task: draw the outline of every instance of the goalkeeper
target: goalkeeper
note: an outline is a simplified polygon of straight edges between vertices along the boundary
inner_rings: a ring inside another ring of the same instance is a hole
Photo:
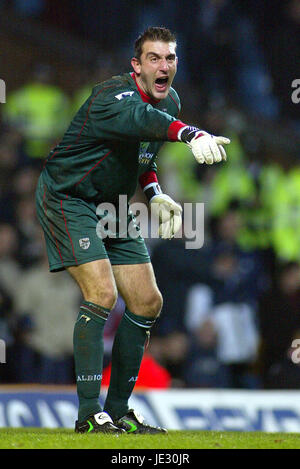
[[[164,141],[179,141],[189,145],[194,156],[199,163],[211,164],[227,159],[223,144],[229,143],[228,139],[210,135],[179,120],[180,103],[178,95],[171,86],[177,69],[176,38],[167,28],[150,27],[135,41],[135,55],[131,62],[133,71],[113,78],[94,86],[91,95],[75,115],[61,142],[51,151],[39,179],[36,195],[38,217],[44,231],[50,268],[52,272],[66,269],[80,287],[83,299],[74,328],[74,358],[79,409],[75,432],[134,433],[149,433],[166,432],[163,428],[147,425],[141,416],[127,405],[138,376],[146,339],[162,308],[162,298],[158,289],[147,249],[143,237],[125,237],[117,233],[102,239],[97,235],[96,228],[99,221],[96,210],[99,203],[108,202],[118,208],[119,195],[126,195],[128,201],[132,197],[139,181],[155,212],[161,211],[160,236],[170,239],[181,226],[181,206],[161,192],[156,175],[156,155]],[[103,355],[103,332],[106,321],[119,293],[125,301],[126,308],[113,343],[111,378],[104,409],[99,405]],[[135,223],[127,210],[127,223]],[[116,211],[116,225],[121,221]]]

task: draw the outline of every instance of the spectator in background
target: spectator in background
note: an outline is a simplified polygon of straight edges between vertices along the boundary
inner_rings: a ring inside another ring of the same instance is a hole
[[[193,60],[189,62],[192,81],[201,81],[205,95],[215,99],[229,95],[234,96],[251,112],[272,119],[277,117],[278,111],[277,103],[272,93],[272,84],[253,25],[250,19],[242,14],[231,0],[201,0],[194,3],[189,12],[192,21],[187,23],[189,28],[186,32],[188,39],[187,43],[199,46],[193,48]]]
[[[0,196],[4,196],[3,195],[10,190],[9,189],[11,183],[11,179],[17,167],[18,163],[18,156],[14,146],[9,142],[9,134],[1,134],[0,147],[0,187],[1,193],[0,191]]]
[[[44,246],[41,229],[37,222],[36,217],[35,205],[34,201],[31,197],[27,197],[18,201],[16,204],[15,213],[16,221],[15,226],[18,232],[19,244],[17,255],[19,265],[23,268],[31,267],[42,258]]]
[[[43,249],[43,238],[42,238],[40,226],[37,221],[34,194],[39,173],[38,169],[28,166],[17,171],[14,176],[12,184],[12,194],[14,202],[14,225],[17,230],[19,241],[19,247],[17,253],[18,261],[21,267],[30,267],[42,257]]]
[[[266,282],[266,275],[259,253],[254,251],[242,251],[237,242],[242,221],[238,209],[233,206],[212,224],[213,228],[203,247],[196,250],[185,248],[184,240],[176,239],[166,245],[159,244],[154,247],[152,258],[156,271],[157,282],[166,300],[155,331],[161,341],[161,347],[168,352],[161,356],[164,364],[177,380],[195,387],[214,385],[218,387],[259,387],[258,383],[252,369],[256,356],[258,345],[258,332],[255,312],[259,296]],[[209,292],[208,299],[199,300],[199,296],[193,300],[193,306],[186,306],[195,285],[200,284]],[[196,317],[201,307],[205,313],[203,318]],[[173,351],[173,344],[180,349],[178,354]],[[194,317],[187,320],[186,314]],[[176,301],[174,301],[174,290],[176,290]],[[172,355],[181,357],[175,360]],[[203,300],[206,306],[200,305]]]
[[[84,103],[90,95],[94,86],[99,83],[111,77],[114,73],[113,66],[113,62],[110,54],[108,54],[103,51],[101,55],[93,62],[92,66],[83,68],[79,71],[77,76],[78,84],[72,98],[70,109],[70,118],[73,118],[76,113],[79,109]]]
[[[161,315],[156,324],[153,330],[157,335],[164,336],[177,331],[185,333],[184,316],[184,309],[188,290],[193,284],[198,282],[207,278],[207,270],[209,261],[206,249],[185,249],[185,239],[174,238],[171,242],[167,243],[159,242],[154,246],[152,253],[152,262],[154,266],[158,285],[164,297],[164,303]]]
[[[204,249],[207,259],[206,276],[201,276],[188,292],[185,310],[185,326],[192,339],[192,345],[185,375],[187,381],[196,387],[197,379],[200,387],[208,383],[217,387],[249,388],[260,386],[252,369],[256,358],[258,347],[258,332],[257,319],[255,313],[259,296],[262,291],[267,278],[259,253],[252,251],[242,251],[237,242],[238,236],[241,225],[241,218],[238,210],[233,207],[214,222],[211,239]],[[200,369],[204,373],[201,377]],[[207,341],[204,340],[207,333]]]
[[[16,131],[3,128],[2,127],[0,137],[0,195],[1,221],[13,223],[13,211],[14,191],[11,183],[16,171],[20,165],[21,156],[19,152],[19,148],[21,144],[22,136]]]
[[[238,282],[237,263],[233,254],[229,251],[223,252],[212,261],[212,277],[215,289],[202,284],[195,285],[189,292],[185,320],[187,329],[192,339],[190,354],[187,361],[185,376],[186,382],[195,387],[211,386],[229,388],[251,388],[259,386],[251,368],[256,358],[258,346],[258,332],[255,314],[251,304],[247,303],[247,295],[243,294],[244,285]]]
[[[195,284],[188,292],[184,317],[186,328],[189,333],[189,348],[185,363],[184,372],[184,378],[187,387],[197,388],[208,387],[222,387],[223,383],[222,376],[222,366],[217,357],[217,336],[215,328],[210,318],[210,314],[213,304],[213,292],[211,288],[203,284]]]
[[[218,338],[217,331],[211,317],[211,312],[212,290],[208,287],[197,283],[189,292],[187,300],[187,306],[185,316],[186,326],[189,333],[189,348],[184,367],[184,378],[186,386],[192,388],[219,388],[226,387],[227,383],[226,378],[226,371],[225,367],[219,359],[217,354]]]
[[[51,147],[61,136],[66,129],[69,119],[69,101],[66,95],[59,87],[54,84],[54,71],[48,64],[40,64],[35,67],[31,81],[7,96],[7,101],[3,111],[3,116],[4,120],[10,126],[17,129],[24,136],[24,152],[34,161],[38,161],[45,158],[48,154]]]
[[[264,259],[261,255],[260,251],[241,248],[238,242],[240,233],[243,228],[243,219],[239,210],[239,206],[233,203],[228,211],[218,218],[211,220],[212,234],[212,239],[210,244],[207,248],[210,261],[210,285],[216,293],[216,302],[220,303],[233,300],[236,302],[246,302],[255,309],[257,305],[258,298],[267,287],[268,283],[268,266],[264,263]]]
[[[214,216],[219,216],[230,208],[230,205],[234,202],[239,202],[241,207],[250,203],[255,199],[256,193],[255,181],[250,169],[250,163],[248,159],[247,154],[242,144],[242,140],[240,134],[242,129],[235,129],[232,124],[226,131],[230,136],[232,144],[226,165],[222,165],[214,174],[210,186],[210,197],[208,201],[208,205],[210,210],[210,214]],[[217,131],[220,128],[226,128],[226,116],[229,120],[235,110],[221,109],[217,110],[211,110],[206,113],[206,122],[210,123],[209,127],[217,126]],[[238,112],[234,118],[240,119],[240,115]],[[242,128],[245,130],[245,123]]]
[[[292,349],[292,343],[295,338],[300,338],[300,267],[298,263],[290,262],[280,266],[277,273],[276,280],[269,290],[263,295],[259,303],[259,314],[261,345],[260,361],[262,370],[263,383],[265,388],[281,389],[285,388],[300,388],[300,377],[299,366],[291,361]]]
[[[300,4],[299,0],[288,0],[283,2],[280,0],[274,0],[270,9],[270,2],[265,2],[263,19],[264,23],[261,28],[261,35],[265,50],[266,60],[269,64],[274,81],[274,90],[279,99],[281,116],[283,125],[295,123],[299,133],[300,128],[299,105],[295,105],[292,101],[291,96],[292,90],[291,86],[294,79],[300,79]]]
[[[24,198],[32,198],[34,201],[34,197],[36,186],[40,172],[39,170],[31,166],[24,166],[16,171],[13,176],[10,182],[14,196],[15,200],[21,200]]]
[[[184,331],[178,330],[174,330],[163,337],[161,341],[161,346],[162,350],[161,357],[161,363],[170,375],[172,378],[171,383],[171,387],[176,388],[180,388],[185,386],[184,378],[184,374],[188,348],[189,339],[188,334]]]
[[[19,315],[19,321],[20,329],[18,346],[13,354],[16,382],[33,382],[59,384],[73,384],[73,344],[72,329],[75,319],[74,312],[78,307],[80,300],[80,293],[76,284],[63,272],[53,275],[49,271],[45,253],[42,261],[35,266],[25,270],[19,278],[19,282],[15,284],[14,294],[16,309]],[[64,304],[63,311],[60,305]]]
[[[5,383],[10,382],[13,378],[10,367],[10,363],[8,357],[10,356],[10,352],[13,346],[14,339],[13,334],[14,319],[13,304],[12,297],[8,295],[0,280],[0,339],[5,341],[6,355],[6,361],[5,366],[0,366],[0,383]]]
[[[289,165],[281,174],[277,179],[275,189],[273,190],[271,219],[271,241],[277,257],[283,261],[291,261],[300,262],[300,256],[299,250],[300,236],[300,170],[299,165],[290,160]]]
[[[120,48],[123,44],[124,47],[129,46],[132,42],[130,34],[134,27],[135,16],[130,9],[134,8],[135,11],[138,7],[138,4],[131,5],[127,2],[121,2],[118,0],[112,0],[99,4],[99,0],[90,0],[84,4],[84,8],[81,0],[72,0],[70,7],[70,15],[74,17],[75,34],[81,34],[84,38],[101,45],[101,49],[111,49],[115,50]],[[61,2],[58,2],[60,7]]]
[[[16,259],[17,251],[19,247],[19,242],[18,235],[16,229],[12,225],[5,223],[0,223],[0,282],[3,287],[7,293],[9,295],[13,298],[15,293],[16,285],[20,277],[21,273],[21,269]]]
[[[12,198],[13,196],[11,188],[11,179],[13,174],[16,169],[17,161],[16,153],[4,142],[2,141],[0,144],[0,197],[1,217],[1,221],[13,222],[13,203]]]

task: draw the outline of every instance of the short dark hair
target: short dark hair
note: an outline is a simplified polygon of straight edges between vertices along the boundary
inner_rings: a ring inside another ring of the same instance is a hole
[[[176,39],[175,34],[168,29],[164,27],[148,27],[143,33],[139,35],[139,36],[135,42],[134,46],[134,50],[135,58],[140,59],[142,52],[143,44],[147,41],[149,41],[175,42],[176,44]]]

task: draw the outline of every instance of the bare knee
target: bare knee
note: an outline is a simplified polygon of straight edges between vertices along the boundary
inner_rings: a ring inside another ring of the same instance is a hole
[[[104,289],[95,288],[94,290],[90,291],[84,293],[84,299],[87,301],[92,302],[98,305],[108,309],[113,309],[117,301],[118,295],[117,290],[114,285],[112,285]]]
[[[112,309],[115,305],[117,300],[118,294],[110,263],[106,258],[77,266],[68,267],[67,270],[77,283],[80,288],[85,301],[91,302],[108,309]]]
[[[163,304],[163,299],[160,291],[155,289],[148,295],[143,298],[143,302],[141,304],[137,303],[130,308],[130,311],[137,315],[154,318],[157,318],[160,314]]]

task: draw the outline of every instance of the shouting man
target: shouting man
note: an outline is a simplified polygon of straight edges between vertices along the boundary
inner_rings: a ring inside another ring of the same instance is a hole
[[[101,238],[96,228],[99,221],[98,204],[108,202],[118,208],[119,195],[126,195],[129,201],[134,194],[139,181],[154,211],[160,214],[159,234],[163,238],[172,238],[181,225],[181,206],[161,191],[156,174],[156,156],[162,144],[166,141],[187,143],[198,163],[212,164],[227,159],[223,144],[229,144],[229,139],[212,135],[179,121],[180,102],[178,95],[171,86],[177,69],[176,38],[167,28],[150,27],[135,41],[135,55],[131,62],[133,72],[114,77],[94,87],[91,95],[75,115],[61,142],[50,152],[37,187],[37,213],[45,235],[50,271],[54,272],[66,269],[79,285],[84,298],[74,328],[74,355],[79,405],[78,419],[75,425],[75,432],[134,433],[159,433],[167,430],[146,424],[141,416],[127,405],[138,375],[146,341],[162,307],[162,297],[157,286],[146,245],[141,235],[132,237],[117,230],[114,235]],[[111,378],[104,409],[100,408],[99,397],[101,383],[103,354],[103,332],[106,321],[119,293],[125,301],[126,308],[115,337],[112,352]],[[115,217],[116,227],[123,221],[117,210]],[[134,223],[131,212],[127,209],[127,223]]]

